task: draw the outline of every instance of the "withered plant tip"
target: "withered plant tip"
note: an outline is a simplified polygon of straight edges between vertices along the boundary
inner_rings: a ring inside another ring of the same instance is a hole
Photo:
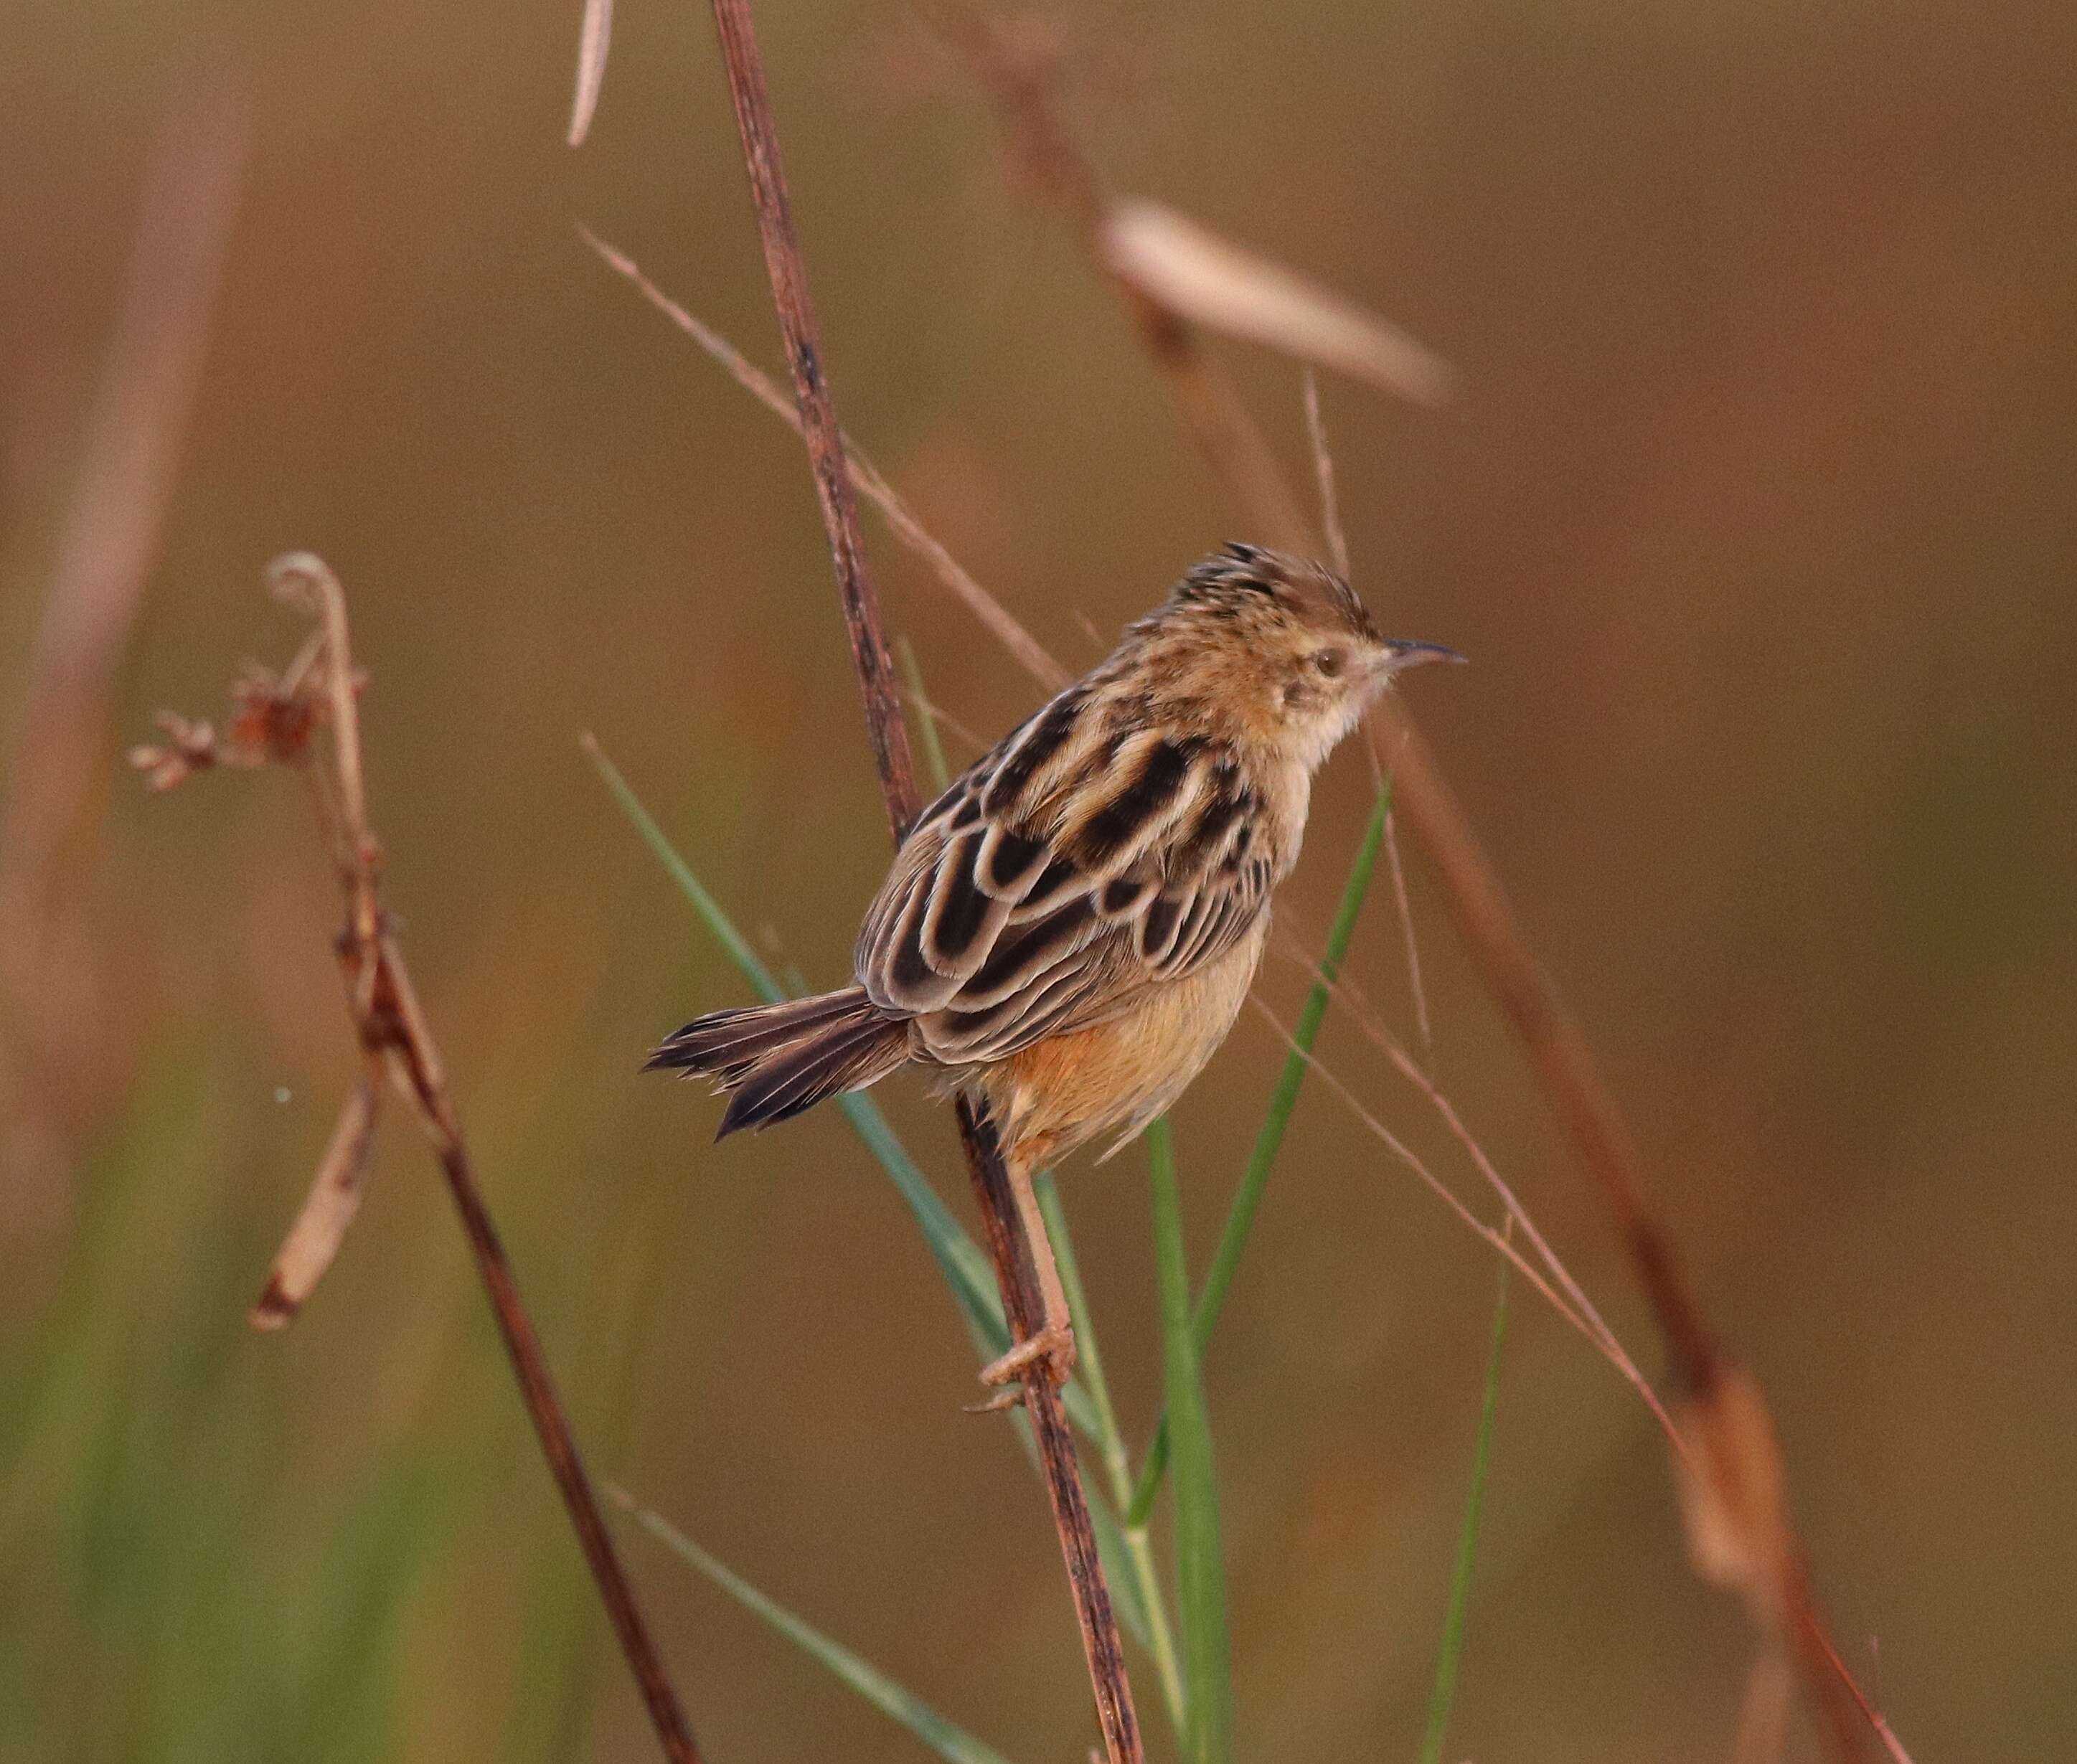
[[[367,818],[357,703],[363,682],[353,668],[344,595],[331,569],[310,553],[278,559],[268,572],[275,594],[314,618],[318,628],[281,676],[251,668],[232,689],[236,713],[221,740],[206,724],[162,716],[171,744],[135,748],[130,757],[154,789],[168,790],[198,771],[220,766],[288,765],[307,779],[341,886],[347,922],[333,943],[364,1069],[346,1104],[302,1211],[285,1239],[251,1321],[262,1329],[285,1326],[323,1275],[358,1208],[384,1080],[404,1098],[428,1140],[453,1200],[533,1425],[664,1754],[674,1764],[698,1764],[701,1755],[610,1538],[537,1336],[485,1203],[447,1091],[442,1062],[379,897],[381,849]]]

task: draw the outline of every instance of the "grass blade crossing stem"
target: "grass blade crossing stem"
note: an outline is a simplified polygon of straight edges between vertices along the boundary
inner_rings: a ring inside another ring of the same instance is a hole
[[[1177,1571],[1186,1666],[1187,1751],[1193,1764],[1225,1764],[1231,1751],[1232,1701],[1230,1650],[1221,1533],[1209,1421],[1193,1324],[1172,1139],[1165,1118],[1147,1130],[1153,1222],[1160,1296],[1165,1383],[1173,1445]]]
[[[1195,1312],[1194,1342],[1200,1358],[1209,1343],[1308,1070],[1307,1060],[1328,1009],[1332,981],[1345,955],[1372,876],[1390,807],[1389,783],[1378,799],[1342,894],[1319,965],[1321,977],[1309,990],[1292,1034],[1297,1047],[1287,1057],[1243,1176],[1233,1202]],[[1165,1413],[1158,1421],[1145,1464],[1124,1518],[1128,1529],[1145,1525],[1170,1456],[1170,1419]]]

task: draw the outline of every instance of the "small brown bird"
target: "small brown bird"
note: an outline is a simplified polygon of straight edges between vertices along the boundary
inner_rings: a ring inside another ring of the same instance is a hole
[[[718,1133],[772,1124],[917,1062],[979,1097],[995,1122],[1046,1304],[1045,1326],[985,1369],[984,1382],[1007,1383],[1043,1358],[1056,1381],[1066,1378],[1075,1358],[1069,1313],[1030,1184],[1034,1173],[1097,1134],[1115,1131],[1114,1152],[1171,1105],[1228,1034],[1250,988],[1267,938],[1272,892],[1297,862],[1313,774],[1395,672],[1422,660],[1462,658],[1438,645],[1383,638],[1347,583],[1317,563],[1236,543],[1193,567],[1159,608],[1128,627],[1112,656],[1035,713],[961,776],[909,830],[864,921],[855,951],[855,984],[830,994],[698,1017],[657,1047],[648,1066],[708,1075],[730,1098]]]

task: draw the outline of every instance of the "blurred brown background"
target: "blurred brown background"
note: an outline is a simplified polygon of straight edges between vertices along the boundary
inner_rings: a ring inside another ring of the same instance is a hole
[[[1063,15],[1085,137],[1123,185],[1174,203],[1404,321],[1459,367],[1468,392],[1443,418],[1326,389],[1358,572],[1388,628],[1449,642],[1476,664],[1409,689],[1643,1138],[1660,1193],[1718,1313],[1775,1399],[1800,1511],[1842,1643],[1920,1759],[2038,1760],[2077,1751],[2077,18],[2066,6],[1609,2],[1101,8]],[[576,747],[594,730],[722,900],[787,963],[835,984],[884,858],[884,826],[797,443],[578,242],[580,218],[776,366],[774,327],[704,9],[624,1],[591,144],[563,147],[575,6],[63,5],[19,0],[0,14],[0,701],[19,752],[31,658],[153,152],[169,105],[249,106],[251,143],[193,422],[101,740],[112,753],[165,704],[211,714],[248,655],[285,657],[298,635],[260,568],[290,547],[340,570],[364,664],[375,819],[390,852],[391,892],[495,1207],[601,1474],[1022,1761],[1074,1757],[1088,1729],[1071,1615],[1043,1504],[1008,1430],[966,1416],[972,1359],[908,1217],[834,1110],[757,1141],[709,1146],[715,1110],[699,1093],[636,1076],[663,1028],[747,994],[606,797]],[[1,926],[19,982],[8,1021],[88,1021],[64,1069],[74,1154],[0,1176],[0,1760],[635,1759],[649,1754],[441,1193],[401,1118],[391,1121],[366,1211],[327,1285],[288,1335],[249,1333],[242,1314],[298,1200],[352,1066],[326,937],[336,915],[303,805],[286,779],[206,779],[167,801],[110,776],[62,855],[58,920]],[[1234,529],[1110,297],[1051,219],[1005,181],[992,124],[897,6],[760,10],[832,376],[850,429],[1043,642],[1076,664]],[[1210,1363],[1245,1756],[1410,1757],[1423,1711],[1464,1487],[1492,1291],[1491,1258],[1317,1086],[1307,1092]],[[1487,1763],[1725,1756],[1750,1654],[1742,1617],[1684,1563],[1661,1447],[1634,1399],[1525,1295],[1510,1343],[1452,1755]],[[912,1758],[914,1745],[687,1570],[631,1534],[627,1544],[703,1741],[716,1761]],[[1513,1045],[1413,883],[1451,1094],[1641,1353],[1650,1342],[1583,1184],[1561,1155]],[[1158,1399],[1141,1160],[1069,1168],[1063,1190],[1137,1437]],[[930,691],[984,739],[1033,689],[876,525],[871,531],[891,620],[915,639]],[[1200,1257],[1208,1250],[1280,1056],[1249,1021],[1178,1116]],[[1324,925],[1365,813],[1368,782],[1344,755],[1320,796],[1294,912]],[[1461,1160],[1345,1020],[1322,1051],[1471,1193]],[[888,1105],[963,1213],[949,1128],[912,1088]],[[1294,466],[1303,464],[1295,376],[1232,356]],[[1355,971],[1405,1020],[1386,897],[1359,934]]]

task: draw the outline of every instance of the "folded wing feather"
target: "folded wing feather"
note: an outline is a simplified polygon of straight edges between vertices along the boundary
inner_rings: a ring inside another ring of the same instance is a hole
[[[857,976],[875,1005],[914,1019],[930,1056],[951,1066],[998,1060],[1043,1038],[1101,1022],[1126,1009],[1147,984],[1182,977],[1234,946],[1265,907],[1276,876],[1251,842],[1256,805],[1231,756],[1204,743],[1180,743],[1143,728],[1121,734],[1108,726],[1101,699],[1076,686],[1046,705],[955,783],[913,829],[863,927],[855,955]]]

